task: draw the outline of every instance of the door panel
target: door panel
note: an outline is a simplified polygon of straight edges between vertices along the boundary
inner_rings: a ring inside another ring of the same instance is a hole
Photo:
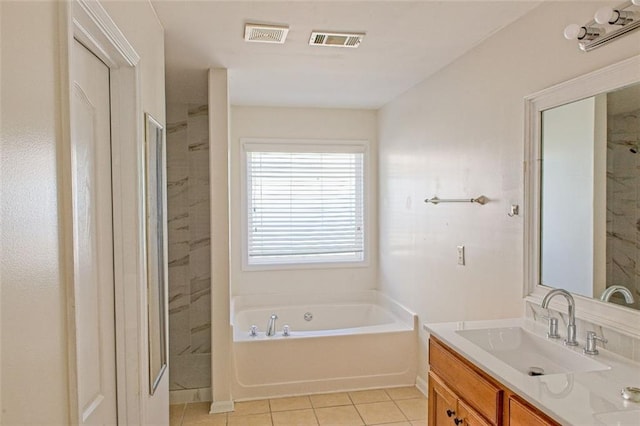
[[[458,418],[464,420],[464,426],[490,426],[492,425],[488,422],[478,413],[472,408],[464,403],[463,401],[459,400],[458,403]]]
[[[109,68],[78,42],[74,41],[72,65],[73,84],[72,91],[72,126],[71,130],[73,193],[75,315],[78,413],[81,424],[117,424],[114,304],[113,249],[110,124],[109,81]]]
[[[435,374],[430,372],[429,375],[429,396],[428,400],[429,406],[428,411],[429,425],[434,426],[453,426],[453,422],[457,415],[457,398],[439,379]]]

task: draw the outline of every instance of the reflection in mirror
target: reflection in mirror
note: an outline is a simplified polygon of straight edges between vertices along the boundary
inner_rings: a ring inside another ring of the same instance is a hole
[[[540,262],[540,280],[543,285],[564,288],[574,293],[640,309],[640,152],[640,84],[638,84],[542,111],[541,221]]]

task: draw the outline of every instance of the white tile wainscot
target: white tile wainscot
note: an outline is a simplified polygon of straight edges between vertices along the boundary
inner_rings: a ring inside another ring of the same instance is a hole
[[[621,424],[629,418],[637,418],[636,424],[640,424],[640,403],[626,402],[621,396],[621,390],[626,386],[640,387],[640,364],[604,349],[594,359],[611,368],[603,371],[575,372],[564,374],[552,374],[536,377],[526,376],[455,332],[461,330],[513,327],[520,327],[542,338],[546,332],[545,325],[523,318],[498,320],[453,322],[430,324],[423,324],[423,328],[486,373],[547,415],[562,424],[577,425],[602,425],[606,422],[617,421]],[[567,350],[573,351],[582,356],[583,339],[579,339],[580,346],[571,348],[562,346]],[[580,331],[579,336],[585,334]]]

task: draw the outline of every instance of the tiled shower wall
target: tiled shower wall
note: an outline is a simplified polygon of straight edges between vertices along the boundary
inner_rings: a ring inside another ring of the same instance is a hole
[[[168,104],[167,109],[167,165],[168,199],[169,309],[169,348],[170,362],[169,373],[172,402],[207,400],[211,385],[211,309],[209,156],[208,109],[206,105]]]
[[[629,112],[610,114],[607,118],[607,281],[608,285],[622,285],[630,289],[636,300],[633,307],[640,308],[640,260],[638,247],[640,232],[640,146],[640,109]],[[623,298],[615,297],[610,300],[617,303],[625,304]]]

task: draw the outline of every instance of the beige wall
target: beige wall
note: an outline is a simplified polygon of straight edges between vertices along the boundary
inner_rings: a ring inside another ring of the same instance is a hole
[[[139,79],[142,113],[149,113],[166,128],[164,64],[164,30],[157,17],[150,3],[146,1],[104,1],[103,6],[140,56],[139,68]],[[169,386],[169,374],[166,370],[153,396],[149,396],[147,380],[148,368],[146,364],[142,364],[141,379],[142,383],[141,402],[141,422],[145,424],[168,424]],[[141,340],[146,343],[147,317],[143,311],[143,318]],[[141,362],[146,363],[149,355],[143,350]],[[143,117],[141,116],[139,125],[143,126]],[[168,322],[168,311],[165,315]],[[147,305],[143,302],[143,309]]]
[[[326,293],[356,291],[376,288],[377,276],[377,147],[376,112],[368,110],[294,108],[243,107],[235,106],[231,110],[230,165],[230,245],[230,275],[232,295],[244,294],[279,293]],[[247,271],[242,271],[240,191],[241,169],[240,140],[245,137],[262,138],[305,139],[368,140],[370,144],[369,163],[370,167],[369,242],[369,263],[368,267],[350,268]]]
[[[587,54],[562,37],[562,29],[571,22],[587,22],[601,4],[597,2],[546,2],[518,21],[502,30],[462,57],[384,107],[379,111],[380,169],[380,285],[383,291],[418,313],[420,322],[429,322],[521,316],[523,312],[523,216],[508,218],[509,205],[523,203],[523,174],[524,96],[569,79],[640,53],[640,31]],[[422,199],[435,196],[442,198],[473,197],[483,195],[493,200],[486,205],[458,204],[425,205]],[[456,245],[466,245],[467,266],[457,266],[456,260]],[[426,365],[426,335],[421,337],[421,364]]]
[[[61,78],[59,71],[58,44],[60,36],[57,24],[57,5],[53,3],[3,3],[0,40],[2,57],[1,103],[2,113],[1,134],[0,185],[2,227],[0,231],[1,256],[2,346],[2,413],[0,423],[68,423],[67,390],[67,371],[64,287],[62,280],[59,222],[57,144],[60,139],[59,82]]]
[[[60,206],[61,107],[61,44],[66,28],[59,28],[59,7],[64,7],[64,3],[46,2],[2,2],[0,36],[2,60],[0,189],[2,226],[0,230],[1,258],[1,354],[2,424],[69,424],[67,366],[66,310],[61,251],[62,241]],[[163,30],[148,2],[126,3],[108,2],[106,8],[141,57],[139,79],[141,86],[142,108],[164,123],[164,70]],[[166,396],[142,401],[146,423],[168,424],[166,374],[158,394]]]
[[[2,131],[2,103],[0,99],[0,289],[2,288],[2,271],[4,270],[2,253],[3,249],[2,238],[2,217],[4,217],[4,211],[2,207],[2,193],[1,189],[2,177],[1,171],[2,161],[2,152],[1,147],[3,146]],[[0,325],[0,423],[3,410],[2,407],[2,335],[2,330]],[[2,91],[2,44],[0,41],[0,96]],[[0,1],[0,37],[2,34],[2,4]],[[2,292],[0,291],[0,322],[2,318]]]

